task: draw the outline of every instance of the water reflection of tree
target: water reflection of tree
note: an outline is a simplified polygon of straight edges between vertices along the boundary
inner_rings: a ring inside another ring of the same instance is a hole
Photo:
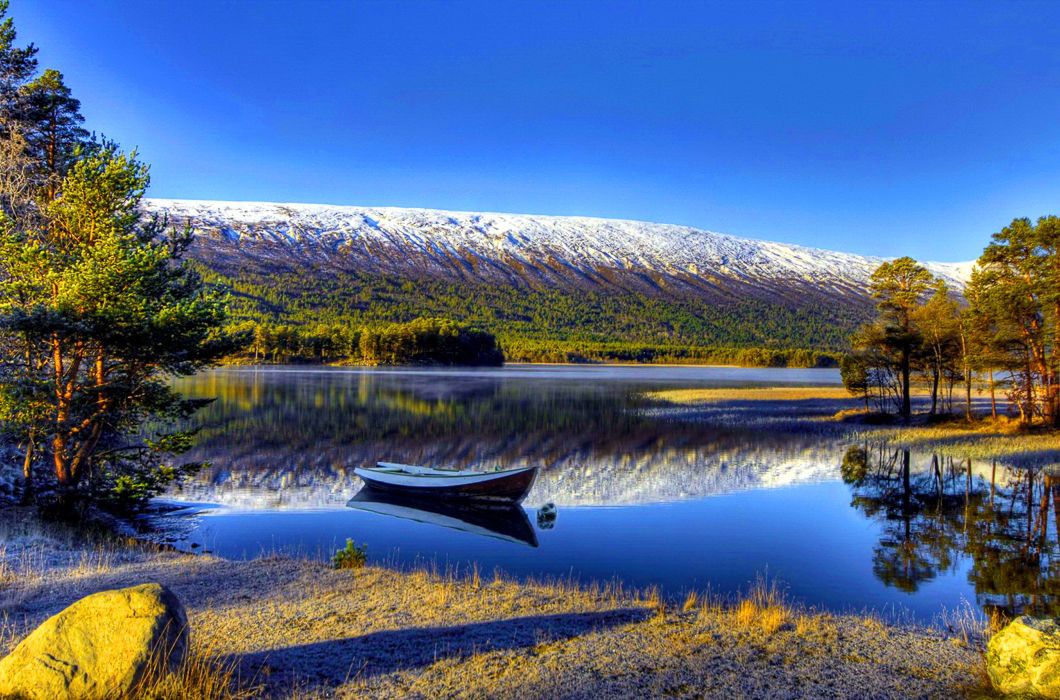
[[[976,473],[971,459],[961,460],[935,455],[923,456],[914,468],[909,451],[878,444],[851,447],[844,457],[840,472],[853,491],[852,505],[882,526],[882,534],[873,552],[873,571],[884,584],[912,592],[941,572],[952,570],[964,556],[971,559],[969,577],[981,606],[1010,615],[1025,612],[1054,615],[1060,612],[1060,561],[1057,544],[1060,515],[1060,478],[1039,469],[1015,470],[992,464]],[[1050,532],[1050,513],[1054,524]]]

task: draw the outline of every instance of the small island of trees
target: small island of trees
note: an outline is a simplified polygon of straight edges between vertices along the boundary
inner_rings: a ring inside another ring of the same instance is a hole
[[[878,316],[852,336],[852,352],[840,361],[845,386],[881,413],[894,412],[907,420],[911,414],[911,377],[930,388],[930,416],[954,411],[954,388],[962,386],[964,418],[973,419],[971,394],[977,383],[984,383],[989,392],[992,418],[998,418],[997,390],[1001,390],[1021,425],[1042,424],[1052,428],[1060,425],[1060,217],[1047,216],[1036,221],[1020,217],[997,233],[978,260],[961,299],[914,260],[906,257],[884,263],[873,273],[871,291],[878,300]]]

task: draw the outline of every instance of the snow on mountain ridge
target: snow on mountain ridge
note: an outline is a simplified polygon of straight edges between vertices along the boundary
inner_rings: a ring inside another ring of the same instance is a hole
[[[413,208],[322,205],[314,204],[145,199],[144,209],[217,232],[235,246],[245,242],[301,247],[314,246],[334,254],[353,251],[371,256],[373,247],[381,245],[413,253],[433,261],[467,260],[469,255],[484,263],[506,260],[529,266],[558,262],[578,273],[603,269],[630,270],[696,277],[719,275],[747,280],[799,280],[813,284],[839,284],[865,288],[872,272],[884,259],[781,243],[749,239],[684,226],[602,218],[449,211]],[[956,288],[962,288],[974,263],[924,263],[927,268]]]

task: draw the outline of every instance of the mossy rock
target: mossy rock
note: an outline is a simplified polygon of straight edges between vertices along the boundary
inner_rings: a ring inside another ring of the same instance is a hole
[[[989,640],[986,656],[987,670],[994,688],[1001,693],[1023,697],[1060,698],[1060,628],[1054,620],[1046,619],[1040,620],[1024,616],[1014,620]]]
[[[152,664],[174,667],[182,661],[187,648],[187,619],[182,605],[173,593],[156,582],[124,589],[106,591],[87,596],[44,622],[0,662],[0,697],[39,698],[97,698],[125,696],[134,689]]]

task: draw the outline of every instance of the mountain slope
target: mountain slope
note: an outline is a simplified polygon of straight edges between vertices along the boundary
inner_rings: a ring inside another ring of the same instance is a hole
[[[539,356],[544,342],[553,350],[596,353],[599,344],[616,342],[666,346],[842,349],[851,330],[872,314],[873,302],[868,293],[870,275],[883,259],[735,237],[681,226],[606,219],[440,211],[420,209],[146,199],[146,209],[198,230],[192,254],[237,291],[236,317],[276,323],[312,324],[322,321],[356,325],[408,320],[420,315],[442,315],[488,327],[500,335],[509,351],[524,341],[536,344],[528,356]],[[972,264],[927,263],[928,269],[960,290]]]
[[[816,294],[864,296],[870,275],[883,259],[736,237],[674,225],[591,218],[455,212],[419,209],[148,199],[148,210],[165,214],[178,223],[189,222],[201,233],[199,256],[211,261],[281,265],[301,262],[329,268],[529,285],[615,286],[701,289],[707,292],[754,285],[759,293],[805,291]],[[959,289],[971,264],[927,263],[929,269]]]

